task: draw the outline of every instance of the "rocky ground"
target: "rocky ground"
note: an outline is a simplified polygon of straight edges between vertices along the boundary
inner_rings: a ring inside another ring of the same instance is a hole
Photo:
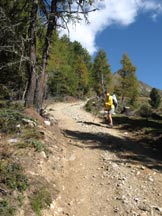
[[[158,161],[144,152],[137,141],[131,139],[131,134],[126,131],[121,131],[119,126],[115,124],[114,128],[108,128],[106,124],[100,119],[96,118],[83,110],[84,102],[75,102],[71,103],[58,103],[50,104],[47,108],[48,112],[54,119],[64,136],[63,143],[60,144],[63,150],[62,157],[58,159],[62,169],[59,168],[57,183],[59,186],[59,192],[57,198],[53,203],[49,211],[44,211],[43,215],[54,216],[128,216],[157,216],[162,215],[162,174],[161,172],[162,164]]]

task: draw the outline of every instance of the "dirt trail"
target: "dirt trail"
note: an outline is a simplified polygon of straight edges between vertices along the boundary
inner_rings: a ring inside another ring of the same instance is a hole
[[[105,124],[101,123],[100,119],[96,118],[83,110],[84,102],[76,102],[74,103],[56,103],[48,107],[49,112],[56,119],[66,138],[67,142],[63,144],[65,148],[65,152],[63,160],[63,170],[60,177],[60,181],[61,189],[60,194],[55,204],[55,216],[62,216],[66,215],[73,216],[111,216],[115,215],[120,216],[155,216],[162,215],[162,193],[159,189],[162,185],[162,175],[158,170],[152,169],[152,170],[140,164],[129,163],[125,160],[118,157],[117,153],[122,145],[126,141],[121,133],[115,128],[107,128]]]

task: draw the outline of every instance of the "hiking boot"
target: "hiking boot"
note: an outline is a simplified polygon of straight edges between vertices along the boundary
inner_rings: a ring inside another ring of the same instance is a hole
[[[109,124],[108,127],[111,128],[113,127],[113,124]]]

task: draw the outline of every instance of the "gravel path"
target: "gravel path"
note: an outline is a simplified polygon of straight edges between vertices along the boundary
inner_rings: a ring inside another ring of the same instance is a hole
[[[122,133],[116,129],[112,128],[107,128],[105,124],[101,123],[100,119],[96,118],[83,110],[84,102],[80,102],[70,103],[59,103],[51,104],[48,108],[51,115],[53,115],[67,140],[64,144],[65,150],[65,154],[63,160],[63,170],[60,176],[60,182],[61,188],[60,195],[55,204],[55,216],[62,216],[66,215],[73,216],[140,216],[157,216],[162,215],[162,194],[161,190],[162,186],[162,173],[155,169],[150,169],[141,163],[135,163],[119,156],[119,152],[126,154],[130,153],[125,151],[123,147],[125,143],[131,147],[131,142],[130,142],[124,138]]]

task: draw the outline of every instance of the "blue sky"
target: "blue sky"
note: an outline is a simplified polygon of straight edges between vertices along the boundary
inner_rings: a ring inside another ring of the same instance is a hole
[[[132,62],[137,68],[136,73],[138,79],[156,88],[162,89],[162,16],[158,17],[156,21],[154,21],[149,17],[149,13],[144,15],[140,15],[135,22],[128,26],[120,26],[112,25],[111,27],[107,28],[102,32],[96,36],[96,43],[99,48],[103,48],[106,52],[108,59],[108,61],[111,66],[112,73],[121,68],[122,66],[120,63],[123,53],[127,53],[130,58]]]
[[[151,86],[162,90],[162,27],[162,0],[95,0],[95,7],[100,8],[97,11],[89,14],[90,25],[84,22],[69,26],[70,33],[69,36],[72,41],[76,40],[80,42],[84,48],[86,48],[93,57],[100,49],[104,49],[107,55],[108,62],[111,66],[111,69],[113,73],[122,67],[121,66],[120,61],[122,58],[123,53],[127,53],[133,63],[137,69],[136,74],[138,79]]]

